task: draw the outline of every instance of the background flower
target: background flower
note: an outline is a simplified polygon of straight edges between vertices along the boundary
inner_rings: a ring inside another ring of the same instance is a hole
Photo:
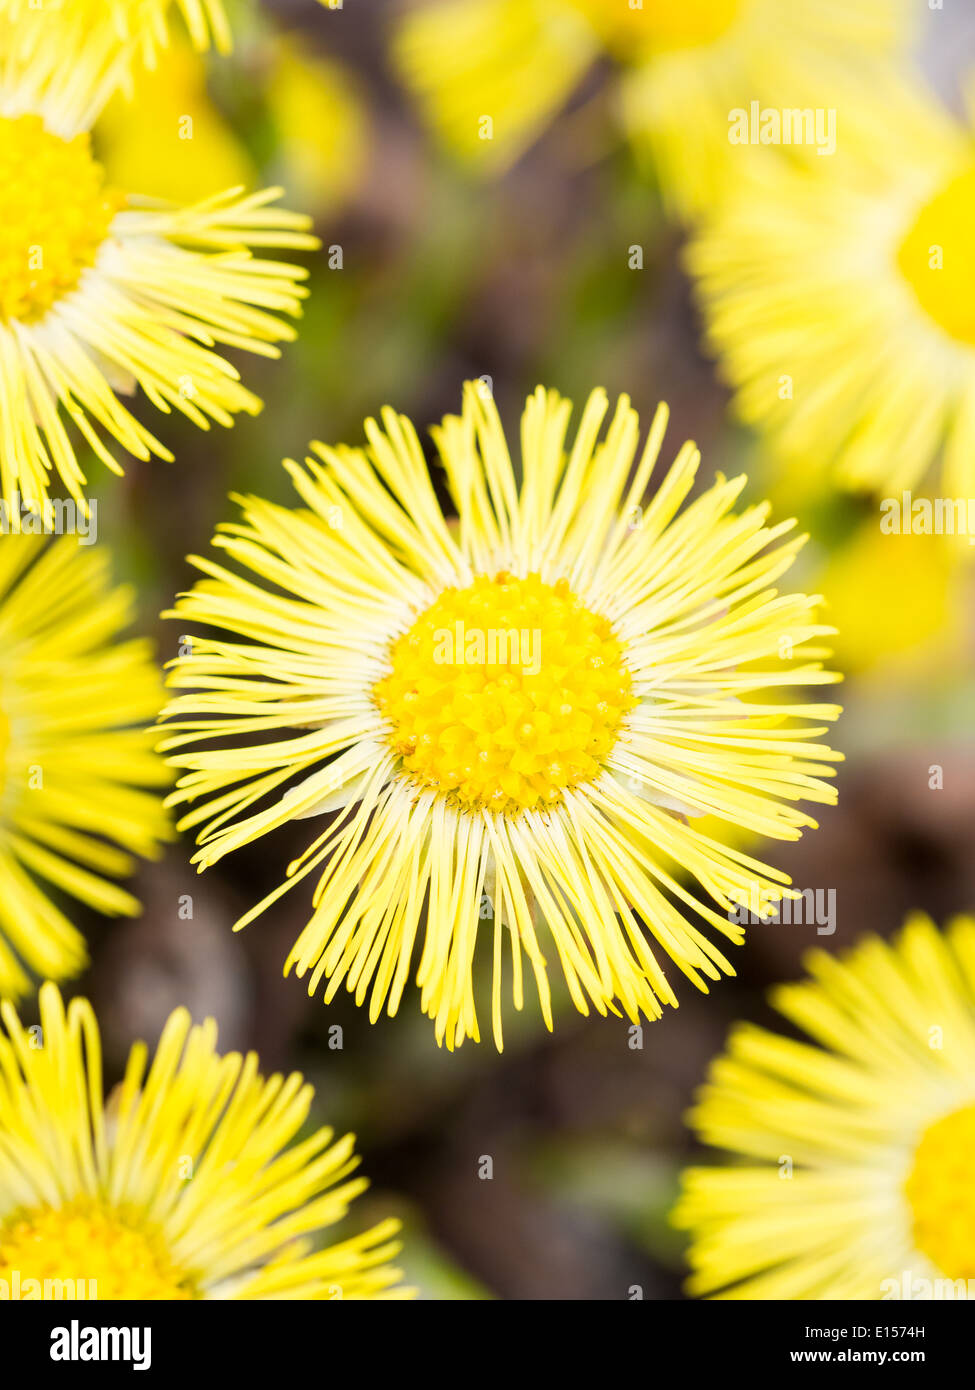
[[[313,209],[317,216],[334,215],[348,203],[363,179],[370,146],[370,113],[349,66],[308,48],[253,13],[236,33],[236,62],[247,75],[247,90],[242,99],[236,71],[195,51],[188,42],[173,38],[163,60],[138,75],[138,101],[120,89],[100,116],[94,132],[95,146],[112,186],[139,190],[140,195],[186,203],[203,199],[216,189],[255,184],[261,175],[237,128],[248,116],[261,122],[262,161],[270,181],[285,188],[292,204]]]
[[[150,1066],[144,1043],[132,1047],[121,1087],[103,1102],[97,1020],[88,1000],[76,999],[65,1007],[55,986],[47,982],[41,989],[40,1011],[43,1045],[38,1048],[9,1003],[0,1005],[6,1036],[0,1035],[0,1124],[4,1139],[0,1170],[0,1278],[27,1280],[86,1280],[89,1299],[355,1299],[411,1296],[387,1261],[398,1252],[397,1223],[390,1219],[364,1233],[313,1250],[324,1229],[342,1220],[367,1182],[350,1176],[358,1165],[351,1134],[334,1143],[332,1130],[320,1129],[296,1143],[313,1095],[300,1075],[261,1077],[256,1055],[217,1054],[214,1021],[194,1027],[186,1010],[176,1010],[167,1022]]]
[[[87,961],[84,940],[68,915],[75,900],[109,916],[138,914],[139,900],[112,881],[132,874],[136,856],[156,857],[170,832],[160,793],[168,780],[166,768],[153,752],[152,724],[161,703],[161,681],[146,640],[114,640],[132,619],[132,588],[110,586],[107,555],[66,538],[46,547],[36,536],[0,536],[0,995],[18,995],[30,986],[30,973],[61,979],[78,973]]]
[[[394,36],[393,51],[397,66],[428,119],[449,149],[479,172],[495,173],[515,160],[558,114],[589,69],[606,57],[620,65],[614,93],[618,120],[640,150],[649,155],[666,205],[683,216],[700,215],[738,179],[742,151],[729,149],[729,113],[751,106],[805,108],[811,96],[821,103],[845,67],[891,51],[906,38],[909,5],[899,0],[863,0],[853,9],[841,0],[785,6],[774,0],[642,0],[638,7],[625,0],[420,0],[405,11]],[[585,126],[576,116],[574,129],[584,137]]]
[[[81,435],[104,465],[119,470],[109,445],[116,442],[141,459],[172,454],[119,399],[141,389],[159,411],[179,411],[205,430],[212,420],[228,426],[236,412],[257,413],[261,401],[241,385],[238,371],[214,349],[225,346],[277,357],[276,343],[295,335],[280,316],[298,314],[305,270],[253,255],[255,248],[309,249],[318,244],[308,233],[309,218],[270,207],[282,190],[273,188],[247,195],[238,187],[217,189],[190,207],[147,205],[108,185],[91,152],[88,128],[125,77],[129,49],[110,26],[85,23],[86,6],[65,3],[56,10],[26,10],[11,18],[0,12],[0,178],[2,197],[0,321],[0,410],[8,424],[0,441],[0,492],[9,503],[18,494],[33,505],[43,503],[53,483],[80,501],[87,481],[66,423]]]
[[[115,187],[139,189],[141,196],[192,203],[211,195],[214,189],[255,184],[258,173],[242,142],[236,137],[232,125],[209,96],[207,89],[207,61],[186,43],[173,42],[167,50],[165,62],[139,76],[139,101],[119,90],[99,118],[95,142],[109,182]]]
[[[870,159],[840,149],[835,159],[798,171],[769,158],[748,165],[736,190],[690,246],[686,255],[705,317],[707,345],[719,356],[720,371],[736,389],[735,404],[743,420],[767,430],[780,454],[821,470],[832,465],[843,484],[888,495],[926,483],[933,464],[943,458],[944,493],[966,497],[975,490],[975,263],[970,231],[975,210],[975,143],[970,132],[913,87],[892,78],[870,94],[850,89],[839,109],[841,117],[877,99],[890,134],[871,143]]]
[[[915,915],[892,945],[869,938],[839,960],[819,950],[807,961],[812,980],[776,989],[772,1001],[786,1018],[813,1039],[815,1046],[744,1024],[733,1031],[725,1055],[716,1061],[689,1119],[702,1140],[735,1153],[738,1163],[689,1169],[674,1220],[691,1231],[691,1291],[747,1299],[866,1299],[957,1296],[952,1280],[975,1280],[975,1201],[966,1171],[975,1133],[975,918],[958,918],[942,937],[928,918]],[[951,1294],[934,1292],[938,1280],[951,1284]]]

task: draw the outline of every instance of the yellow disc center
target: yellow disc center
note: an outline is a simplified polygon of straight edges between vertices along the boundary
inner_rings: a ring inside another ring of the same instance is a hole
[[[87,132],[66,141],[48,132],[38,116],[28,115],[14,118],[0,117],[0,321],[32,321],[42,317],[59,297],[76,286],[84,269],[92,264],[123,197],[106,188],[102,167],[92,158]]]
[[[914,1216],[914,1238],[917,1245],[945,1275],[952,1279],[975,1279],[975,1186],[972,1181],[971,1161],[975,1155],[975,1105],[969,1105],[937,1121],[924,1132],[916,1150],[913,1168],[905,1188]]]
[[[452,797],[464,806],[511,814],[558,804],[566,789],[595,779],[615,742],[623,714],[635,704],[620,645],[608,621],[587,609],[563,581],[549,586],[534,573],[522,579],[503,573],[478,577],[468,588],[446,590],[391,647],[392,672],[375,686],[374,697],[391,728],[391,742],[411,780]]]
[[[609,48],[623,58],[632,55],[634,50],[673,50],[707,45],[718,39],[728,30],[739,14],[742,0],[574,0]]]
[[[925,311],[954,338],[975,345],[975,170],[974,166],[956,177],[923,207],[898,249],[897,264]]]
[[[93,1299],[182,1300],[197,1297],[194,1287],[174,1267],[159,1236],[118,1209],[91,1199],[78,1199],[60,1207],[47,1207],[21,1212],[0,1225],[0,1278],[6,1281],[11,1297],[15,1282],[19,1284],[20,1297],[65,1297],[64,1281],[74,1281],[77,1296]],[[24,1285],[31,1279],[40,1282],[40,1291]],[[78,1281],[85,1281],[85,1294],[77,1292]]]

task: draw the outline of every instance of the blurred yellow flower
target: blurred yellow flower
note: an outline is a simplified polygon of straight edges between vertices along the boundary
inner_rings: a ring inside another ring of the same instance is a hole
[[[405,12],[394,35],[393,55],[402,78],[419,99],[425,115],[453,153],[488,175],[497,173],[518,158],[554,116],[599,52],[598,37],[578,9],[559,0],[445,0],[436,4],[423,3]]]
[[[140,195],[177,202],[194,202],[208,197],[214,189],[254,184],[257,172],[245,146],[211,100],[206,89],[206,63],[187,44],[175,42],[167,52],[164,64],[140,76],[138,101],[132,102],[123,91],[116,94],[99,118],[95,132],[96,146],[109,183],[117,188],[138,188]]]
[[[132,1047],[122,1084],[104,1103],[98,1023],[88,1000],[75,999],[65,1008],[56,986],[46,982],[40,993],[40,1043],[7,1002],[0,1005],[5,1034],[0,1030],[0,1280],[18,1280],[22,1297],[40,1297],[46,1280],[85,1281],[81,1298],[106,1300],[409,1298],[412,1291],[398,1286],[399,1272],[385,1263],[399,1251],[393,1219],[332,1246],[311,1251],[310,1239],[344,1217],[367,1181],[350,1176],[358,1165],[351,1134],[334,1143],[332,1131],[321,1127],[295,1143],[308,1118],[314,1090],[298,1073],[262,1079],[256,1054],[217,1054],[215,1022],[193,1027],[187,1010],[175,1010],[166,1024],[151,1064],[145,1043]]]
[[[87,960],[82,936],[36,879],[102,913],[136,915],[140,903],[110,880],[131,874],[134,854],[154,858],[170,829],[158,790],[170,780],[164,763],[154,754],[151,723],[161,706],[161,680],[145,641],[114,642],[117,634],[129,622],[134,598],[127,588],[110,589],[107,557],[67,537],[46,547],[40,536],[0,536],[0,995],[17,995],[31,988],[26,968],[37,975],[61,978],[77,973]]]
[[[929,677],[933,662],[944,671],[953,660],[964,661],[965,588],[968,550],[939,535],[884,535],[876,519],[863,524],[849,540],[836,548],[816,576],[816,586],[823,594],[829,617],[838,630],[834,645],[837,662],[848,675],[883,671],[887,680],[896,672]]]
[[[271,64],[265,91],[269,112],[279,138],[276,173],[302,204],[323,212],[334,212],[354,193],[364,173],[368,152],[368,117],[365,103],[342,64],[316,56],[310,58],[297,41],[281,37],[271,47]]]
[[[120,188],[138,188],[141,195],[183,202],[203,199],[214,189],[253,184],[259,174],[247,148],[208,94],[206,61],[186,43],[176,40],[168,47],[165,62],[139,76],[137,102],[120,89],[99,118],[95,131],[96,147],[110,184]],[[319,213],[334,213],[354,193],[364,173],[368,151],[368,116],[365,104],[343,64],[317,56],[311,57],[295,39],[267,34],[261,41],[262,61],[252,79],[275,144],[267,166],[293,199]]]
[[[37,510],[58,478],[74,499],[81,500],[86,481],[67,420],[102,462],[118,473],[106,436],[139,458],[172,455],[119,398],[140,386],[154,406],[168,414],[174,407],[203,429],[213,420],[228,426],[236,412],[257,413],[261,402],[240,383],[238,371],[215,350],[219,344],[277,357],[276,342],[293,338],[295,330],[278,315],[299,313],[304,269],[253,256],[252,247],[310,248],[318,244],[306,231],[309,219],[269,207],[281,190],[272,189],[245,196],[237,187],[189,207],[145,207],[110,186],[90,151],[88,127],[119,84],[122,48],[104,25],[89,33],[75,14],[38,10],[11,21],[0,16],[0,363],[0,419],[0,494],[9,501],[20,496]]]
[[[681,512],[695,480],[700,454],[686,443],[650,502],[643,499],[662,445],[668,411],[660,406],[640,455],[638,415],[622,396],[605,432],[608,397],[594,391],[569,442],[570,402],[540,388],[529,400],[521,424],[522,460],[516,471],[493,400],[476,384],[467,385],[461,417],[448,416],[434,434],[459,522],[445,521],[412,423],[388,409],[366,425],[367,448],[313,446],[316,457],[286,464],[305,511],[243,497],[243,521],[223,527],[215,542],[250,578],[207,559],[193,559],[206,576],[169,615],[230,636],[189,638],[192,653],[173,663],[171,685],[187,691],[167,708],[173,732],[163,745],[183,773],[172,803],[192,805],[180,825],[200,829],[200,870],[288,821],[337,812],[269,897],[240,921],[242,927],[311,872],[319,871],[313,914],[286,963],[330,1000],[344,982],[373,1018],[396,1011],[412,968],[438,1041],[452,1047],[480,1034],[473,982],[475,948],[493,953],[492,1030],[501,1048],[503,955],[510,947],[514,1007],[523,1005],[523,954],[533,972],[545,1024],[553,1026],[546,957],[556,955],[576,1008],[654,1018],[677,999],[654,947],[702,990],[733,967],[692,917],[737,945],[743,935],[731,909],[760,886],[773,900],[790,894],[785,876],[688,824],[699,815],[788,841],[815,823],[795,802],[834,802],[830,763],[839,758],[819,741],[836,705],[781,701],[779,688],[828,685],[813,598],[776,590],[804,538],[784,539],[795,523],[767,524],[767,505],[733,511],[746,479],[719,480]]]
[[[942,935],[925,916],[915,915],[892,944],[871,936],[839,959],[818,951],[807,958],[812,980],[775,989],[772,1003],[814,1042],[796,1041],[744,1023],[733,1030],[725,1054],[715,1061],[689,1119],[702,1141],[735,1155],[736,1162],[688,1170],[674,1223],[692,1233],[690,1292],[727,1298],[788,1300],[970,1297],[975,1273],[975,1193],[969,1171],[975,1139],[975,918],[957,918]]]
[[[869,92],[884,133],[863,151],[801,170],[770,161],[752,163],[743,174],[738,190],[704,227],[686,254],[705,316],[708,344],[718,356],[721,370],[736,390],[735,405],[743,420],[767,432],[775,449],[788,462],[807,467],[831,465],[845,486],[898,493],[917,484],[937,459],[944,458],[943,485],[950,496],[975,494],[975,260],[971,232],[975,214],[975,146],[972,135],[927,98],[893,78]],[[850,92],[840,116],[864,104],[863,93]]]
[[[498,173],[519,157],[553,118],[589,68],[604,55],[623,65],[618,92],[621,120],[633,139],[651,154],[665,201],[683,217],[701,213],[738,177],[742,152],[729,144],[729,116],[735,109],[821,107],[836,69],[851,59],[887,54],[904,39],[909,11],[907,0],[821,0],[815,4],[784,4],[779,0],[645,0],[636,6],[625,0],[421,0],[403,18],[393,38],[393,56],[405,83],[414,91],[428,119],[455,154],[486,174]]]

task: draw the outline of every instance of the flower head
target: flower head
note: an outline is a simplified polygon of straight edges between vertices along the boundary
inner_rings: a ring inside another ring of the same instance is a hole
[[[67,537],[47,546],[37,536],[7,536],[0,539],[0,995],[16,995],[30,988],[25,966],[38,975],[61,978],[77,973],[86,960],[83,939],[37,878],[57,891],[108,915],[139,913],[138,901],[112,881],[133,872],[133,854],[154,857],[170,830],[159,791],[169,780],[166,767],[154,752],[151,726],[161,704],[161,679],[143,640],[114,641],[131,616],[132,594],[127,588],[109,588],[107,556]]]
[[[236,412],[256,413],[261,405],[219,350],[223,346],[276,357],[278,342],[295,336],[281,316],[299,313],[304,269],[254,255],[254,248],[306,248],[318,244],[307,233],[308,219],[270,207],[280,189],[246,195],[237,187],[188,207],[144,204],[109,185],[91,150],[89,128],[125,76],[128,50],[109,24],[85,28],[82,12],[65,2],[61,9],[26,11],[12,19],[0,9],[0,362],[0,415],[6,424],[0,441],[0,496],[21,495],[37,510],[57,480],[80,502],[86,480],[75,449],[79,438],[113,471],[121,471],[110,450],[112,440],[140,459],[172,454],[120,400],[140,388],[166,414],[176,409],[204,429],[213,421],[229,426]]]
[[[776,989],[774,1007],[813,1041],[796,1041],[747,1024],[737,1026],[699,1097],[690,1121],[703,1141],[734,1154],[736,1162],[688,1170],[674,1222],[691,1232],[691,1291],[747,1299],[879,1299],[883,1297],[934,1297],[958,1280],[975,1280],[975,1205],[969,1167],[975,1141],[975,919],[959,917],[942,935],[926,917],[916,915],[892,944],[871,936],[840,959],[818,951],[808,957],[810,980]]]
[[[65,1007],[56,986],[47,982],[40,991],[40,1031],[24,1027],[10,1003],[0,1005],[5,1034],[0,1031],[0,1277],[9,1284],[16,1271],[23,1291],[29,1281],[85,1279],[89,1297],[130,1300],[366,1298],[408,1296],[410,1291],[394,1288],[400,1274],[386,1263],[399,1249],[392,1219],[336,1245],[312,1248],[323,1230],[343,1218],[367,1181],[350,1176],[358,1165],[351,1134],[334,1143],[332,1130],[322,1128],[295,1142],[309,1115],[313,1092],[300,1075],[261,1077],[257,1055],[217,1054],[215,1023],[193,1026],[185,1009],[172,1012],[150,1065],[145,1044],[133,1046],[121,1085],[104,1102],[100,1041],[95,1015],[88,1001],[76,998]]]
[[[175,617],[219,632],[191,638],[192,654],[175,662],[170,683],[189,692],[169,705],[171,762],[184,770],[173,802],[191,804],[181,825],[200,828],[200,869],[287,821],[333,813],[281,887],[239,924],[317,870],[314,913],[287,961],[329,1000],[344,981],[373,1018],[396,1009],[412,969],[438,1039],[452,1046],[480,1034],[474,991],[475,954],[492,962],[491,1025],[501,1046],[503,957],[509,952],[515,1007],[522,1007],[525,956],[550,1028],[549,959],[558,959],[575,1006],[653,1018],[677,998],[657,951],[701,988],[732,968],[712,935],[742,939],[729,910],[757,879],[775,898],[788,880],[689,824],[705,814],[774,837],[794,840],[811,821],[797,801],[833,802],[829,763],[837,757],[818,741],[836,706],[779,699],[779,688],[826,684],[813,599],[775,589],[802,541],[785,538],[794,523],[766,526],[767,506],[732,511],[745,479],[719,480],[682,512],[700,457],[686,444],[650,502],[642,505],[667,424],[661,405],[639,456],[639,417],[623,396],[604,434],[608,398],[594,391],[569,443],[570,403],[539,387],[523,414],[520,486],[493,401],[470,383],[462,412],[433,431],[458,520],[444,519],[412,423],[388,409],[366,424],[367,448],[313,446],[315,457],[285,464],[305,507],[298,511],[243,497],[243,520],[223,528],[215,542],[235,568],[196,558],[206,578],[178,601]]]
[[[975,488],[975,262],[970,231],[975,214],[975,159],[972,135],[930,101],[894,79],[871,92],[886,130],[870,145],[870,157],[837,158],[807,169],[789,169],[772,160],[752,164],[734,195],[703,228],[687,254],[705,317],[708,342],[735,391],[740,417],[766,432],[779,456],[804,467],[830,465],[846,486],[862,489],[911,489],[941,457],[949,493],[967,497]],[[862,94],[850,91],[840,114],[864,106]]]
[[[750,107],[821,108],[845,63],[888,53],[904,39],[909,8],[902,0],[863,0],[854,7],[842,0],[790,5],[771,0],[645,0],[637,7],[625,0],[421,0],[402,19],[394,40],[394,56],[403,78],[450,149],[474,168],[493,174],[517,159],[556,115],[589,68],[605,56],[620,66],[618,96],[623,124],[638,147],[651,155],[665,200],[682,216],[701,214],[738,176],[741,158],[729,156],[729,112]]]

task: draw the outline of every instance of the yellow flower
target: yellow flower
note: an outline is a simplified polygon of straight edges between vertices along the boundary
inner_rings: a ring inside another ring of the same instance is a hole
[[[622,122],[636,142],[651,153],[665,199],[683,216],[701,213],[739,174],[742,151],[729,145],[729,112],[752,107],[799,108],[822,106],[835,70],[843,61],[888,53],[904,36],[909,7],[901,0],[822,1],[816,4],[784,4],[779,0],[646,0],[637,9],[625,0],[424,0],[405,15],[394,37],[393,54],[403,79],[415,93],[427,117],[454,154],[486,173],[496,173],[519,157],[557,113],[587,70],[604,55],[623,65],[618,91]]]
[[[737,193],[703,230],[687,254],[707,324],[707,338],[736,394],[736,404],[742,419],[766,431],[782,458],[806,466],[832,464],[844,486],[866,489],[909,490],[942,455],[947,492],[968,496],[975,490],[975,262],[970,230],[975,216],[975,147],[971,133],[914,91],[893,82],[870,91],[887,129],[873,143],[870,158],[837,156],[813,169],[789,169],[772,160],[751,166]],[[852,92],[838,119],[863,101]]]
[[[139,76],[139,99],[135,103],[123,92],[118,92],[98,120],[95,133],[96,143],[108,181],[115,187],[138,187],[142,195],[177,201],[194,201],[206,197],[214,188],[252,184],[256,171],[245,147],[210,99],[206,88],[206,62],[185,43],[174,43],[167,52],[165,64]]]
[[[139,75],[137,103],[121,89],[99,117],[94,140],[108,179],[115,187],[138,187],[142,195],[179,201],[202,199],[215,187],[252,184],[257,174],[248,150],[207,92],[207,61],[185,42],[175,41],[167,50],[165,63]],[[367,106],[346,69],[339,63],[311,55],[294,38],[261,33],[260,50],[266,60],[259,75],[253,75],[275,143],[270,162],[274,178],[286,186],[297,201],[320,212],[334,212],[348,201],[364,176],[369,146]]]
[[[65,1008],[56,986],[47,982],[40,991],[40,1030],[24,1028],[10,1003],[0,1005],[6,1036],[0,1031],[0,1280],[19,1279],[23,1297],[28,1280],[86,1281],[87,1298],[136,1300],[385,1298],[409,1296],[412,1291],[394,1287],[400,1274],[385,1263],[399,1248],[392,1219],[330,1247],[314,1248],[323,1229],[344,1218],[353,1200],[368,1184],[350,1176],[358,1164],[351,1134],[334,1143],[332,1130],[322,1128],[294,1143],[309,1114],[313,1091],[300,1075],[261,1077],[256,1054],[217,1054],[215,1022],[194,1026],[184,1008],[171,1013],[149,1068],[146,1044],[133,1046],[122,1083],[104,1103],[98,1023],[88,1000],[75,999]]]
[[[660,406],[639,459],[639,417],[623,396],[604,435],[608,398],[594,391],[568,444],[569,402],[539,387],[522,417],[520,487],[495,406],[477,384],[467,385],[461,417],[448,416],[434,435],[459,520],[444,520],[412,423],[388,409],[366,425],[367,448],[316,446],[305,466],[285,464],[306,509],[295,512],[248,496],[242,522],[224,527],[215,542],[250,578],[205,558],[193,561],[206,575],[170,615],[230,635],[192,639],[192,653],[175,663],[170,683],[186,691],[167,710],[177,732],[163,746],[184,772],[173,804],[196,803],[181,825],[200,828],[200,869],[289,820],[336,812],[274,893],[239,922],[241,927],[308,874],[319,871],[313,914],[286,963],[330,1000],[344,981],[372,1017],[395,1012],[412,969],[438,1039],[451,1047],[480,1034],[473,985],[476,946],[493,958],[492,1028],[502,1046],[501,985],[508,949],[514,1007],[522,1008],[526,956],[547,1027],[553,1026],[547,960],[556,957],[576,1008],[655,1018],[677,998],[654,946],[700,989],[732,968],[717,944],[689,916],[737,944],[743,935],[730,910],[756,880],[777,898],[787,878],[687,823],[708,814],[774,838],[795,839],[812,821],[796,801],[833,802],[831,752],[817,741],[836,706],[782,701],[778,688],[828,683],[812,599],[776,591],[803,538],[784,539],[794,522],[766,526],[767,506],[732,512],[745,480],[719,480],[677,516],[694,482],[700,454],[685,444],[652,500],[641,506],[666,430],[667,408]]]
[[[310,56],[297,40],[281,37],[268,45],[270,64],[266,88],[267,107],[278,137],[276,160],[282,180],[308,206],[332,212],[341,207],[355,191],[366,170],[369,149],[368,110],[365,102],[345,66],[318,56]]]
[[[261,402],[240,383],[238,372],[216,349],[225,346],[277,357],[277,341],[294,338],[294,330],[278,316],[299,313],[304,269],[253,256],[253,247],[314,247],[306,218],[269,207],[280,190],[249,194],[233,188],[187,208],[143,205],[110,187],[91,153],[87,129],[118,85],[125,50],[105,25],[87,34],[76,13],[41,9],[11,21],[0,16],[0,374],[0,493],[9,500],[19,495],[37,508],[58,476],[72,497],[81,501],[85,481],[68,424],[109,468],[121,471],[108,449],[110,439],[141,459],[173,456],[119,399],[139,386],[156,408],[168,413],[175,408],[204,429],[213,421],[229,426],[236,411],[257,412]]]
[[[131,874],[134,854],[154,858],[170,829],[157,791],[169,781],[166,767],[153,751],[153,731],[145,726],[158,715],[163,687],[146,641],[113,641],[130,619],[134,599],[129,588],[109,588],[107,556],[66,538],[48,546],[32,535],[0,537],[0,994],[17,995],[31,987],[21,962],[37,975],[62,978],[79,972],[86,960],[83,938],[35,878],[106,915],[136,915],[140,903],[111,880]]]
[[[817,950],[807,958],[812,980],[778,988],[772,998],[778,1011],[815,1042],[796,1041],[750,1025],[738,1025],[698,1099],[690,1120],[703,1141],[737,1155],[737,1163],[688,1170],[674,1220],[692,1233],[690,1291],[746,1299],[862,1299],[963,1296],[949,1281],[975,1279],[975,1195],[969,1169],[975,1145],[975,919],[959,917],[942,935],[925,916],[915,915],[892,944],[871,936],[839,959]]]
[[[816,587],[822,591],[830,620],[836,625],[835,656],[846,675],[876,674],[889,690],[892,682],[912,678],[931,690],[932,670],[947,678],[967,662],[965,596],[971,568],[966,564],[967,550],[943,535],[884,535],[875,519],[865,523],[829,556],[815,578]]]

